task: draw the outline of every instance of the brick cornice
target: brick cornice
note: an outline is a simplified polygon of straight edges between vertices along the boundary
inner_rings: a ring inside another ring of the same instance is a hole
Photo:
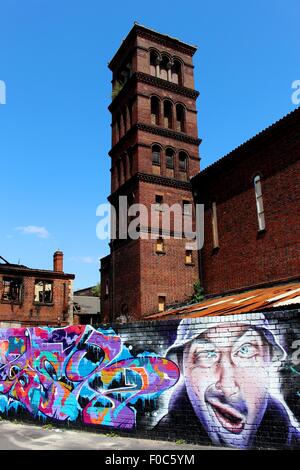
[[[183,189],[191,192],[192,188],[190,181],[182,181],[175,179],[162,176],[145,173],[138,172],[120,186],[115,192],[108,196],[108,201],[111,202],[115,200],[119,196],[123,195],[139,181],[148,183],[152,184],[156,184],[164,186],[173,187],[179,189]]]
[[[142,72],[136,72],[136,77],[137,81],[155,86],[175,93],[180,94],[184,96],[189,98],[196,99],[200,95],[199,91],[176,84],[167,80],[162,79]]]
[[[182,181],[175,179],[162,176],[144,173],[137,173],[137,177],[139,181],[145,182],[153,184],[159,184],[165,186],[174,187],[180,189],[185,189],[191,191],[192,187],[190,182],[188,181]]]
[[[117,143],[109,152],[110,157],[111,156],[118,151],[119,147],[122,147],[127,138],[139,130],[160,136],[174,139],[183,142],[191,144],[198,146],[202,143],[202,139],[195,138],[183,133],[179,132],[169,129],[151,125],[143,123],[136,123],[127,131]],[[142,143],[138,144],[142,146]]]
[[[192,137],[184,133],[178,132],[171,129],[164,128],[156,126],[154,126],[142,123],[137,123],[136,125],[138,130],[140,130],[165,137],[170,138],[184,142],[192,144],[199,146],[200,145],[202,140],[197,138]]]
[[[136,32],[137,36],[147,39],[165,47],[169,47],[171,46],[175,47],[177,51],[179,51],[184,54],[186,54],[192,57],[197,49],[196,47],[188,44],[184,43],[177,39],[151,30],[140,25],[136,25]]]
[[[182,86],[176,84],[148,74],[141,72],[135,72],[125,84],[118,94],[111,103],[108,107],[109,111],[112,112],[120,105],[120,103],[133,86],[135,86],[138,82],[143,83],[154,86],[161,89],[167,90],[186,97],[196,100],[200,93],[196,90]]]

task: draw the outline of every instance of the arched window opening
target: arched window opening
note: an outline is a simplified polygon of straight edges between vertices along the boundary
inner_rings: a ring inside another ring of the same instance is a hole
[[[165,102],[164,100],[164,127],[172,129],[173,125],[172,126],[173,118],[173,107],[171,102],[166,100]]]
[[[160,147],[158,145],[154,145],[152,148],[152,164],[155,165],[160,165],[161,163],[160,153],[161,151]]]
[[[170,148],[166,150],[166,167],[170,169],[173,169],[174,167],[174,151]]]
[[[158,98],[156,97],[151,97],[151,124],[155,125],[159,125],[159,117],[160,103]]]
[[[180,132],[185,132],[185,111],[184,107],[180,104],[177,104],[176,107],[176,130]]]
[[[157,71],[158,55],[155,51],[151,51],[150,54],[150,74],[155,77],[157,76]]]
[[[265,217],[264,213],[263,200],[261,183],[261,179],[260,175],[256,175],[254,179],[254,184],[256,201],[258,224],[259,231],[265,230]]]
[[[182,171],[187,171],[187,156],[185,152],[180,152],[179,155],[179,170]]]
[[[168,80],[168,73],[169,63],[169,59],[167,56],[163,56],[160,66],[160,78],[166,80]]]
[[[181,68],[181,64],[178,60],[174,60],[171,71],[171,77],[172,82],[178,84],[178,85],[182,85],[182,77]]]

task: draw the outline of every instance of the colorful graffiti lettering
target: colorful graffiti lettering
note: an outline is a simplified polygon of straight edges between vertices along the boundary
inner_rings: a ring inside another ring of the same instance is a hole
[[[21,406],[34,416],[50,417],[60,421],[75,421],[80,418],[84,424],[102,425],[132,430],[136,424],[136,410],[134,405],[141,399],[156,398],[166,390],[175,385],[179,377],[179,370],[176,364],[168,359],[159,357],[155,354],[144,352],[133,356],[127,346],[123,344],[121,338],[111,329],[94,329],[93,327],[80,325],[57,329],[41,328],[8,329],[0,331],[0,411],[4,412]]]

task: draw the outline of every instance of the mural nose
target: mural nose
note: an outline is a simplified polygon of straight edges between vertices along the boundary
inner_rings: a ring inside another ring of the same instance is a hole
[[[222,391],[224,395],[229,397],[233,395],[238,393],[239,389],[239,388],[236,381],[235,376],[234,366],[227,360],[228,361],[223,361],[220,366],[220,373],[219,378],[216,384],[216,388],[221,391]]]

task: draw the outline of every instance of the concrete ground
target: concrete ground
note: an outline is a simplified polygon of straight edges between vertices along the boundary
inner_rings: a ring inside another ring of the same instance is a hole
[[[179,452],[183,450],[216,450],[216,448],[188,444],[163,441],[121,437],[112,432],[106,434],[64,429],[47,426],[38,426],[30,424],[16,423],[0,420],[0,450],[96,450],[119,451],[126,450],[171,450]]]

